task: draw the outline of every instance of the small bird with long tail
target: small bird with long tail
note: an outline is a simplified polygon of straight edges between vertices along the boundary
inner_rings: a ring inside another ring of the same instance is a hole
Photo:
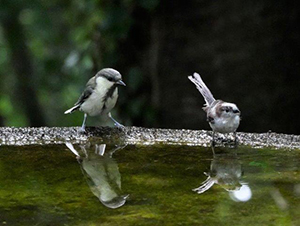
[[[236,104],[223,101],[224,100],[216,100],[208,88],[203,81],[200,75],[195,72],[192,76],[188,76],[188,78],[191,82],[195,84],[197,88],[204,98],[205,102],[206,102],[203,108],[207,115],[207,120],[209,124],[213,131],[213,144],[214,142],[214,138],[215,132],[225,133],[229,133],[233,132],[235,137],[235,143],[236,141],[236,131],[239,126],[241,120],[240,115],[241,113]]]

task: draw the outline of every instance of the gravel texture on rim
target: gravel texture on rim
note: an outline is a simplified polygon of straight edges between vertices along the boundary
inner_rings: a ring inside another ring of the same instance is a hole
[[[143,128],[141,127],[126,127],[122,129],[107,127],[87,127],[84,134],[78,132],[79,127],[22,127],[18,128],[10,127],[0,127],[0,145],[32,145],[55,144],[62,144],[66,142],[79,143],[83,143],[89,140],[95,139],[110,143],[119,142],[123,142],[127,144],[146,145],[166,144],[175,145],[184,145],[207,146],[211,146],[212,135],[212,131],[198,130],[174,129]],[[270,147],[290,149],[300,149],[300,135],[294,135],[280,134],[271,132],[263,133],[248,133],[238,132],[237,135],[239,144],[255,147]],[[233,140],[233,135],[216,134],[217,140],[217,144],[221,140]]]

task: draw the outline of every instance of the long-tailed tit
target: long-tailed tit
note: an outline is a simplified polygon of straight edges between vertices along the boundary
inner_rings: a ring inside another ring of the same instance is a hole
[[[209,124],[213,131],[213,143],[214,141],[214,132],[227,133],[234,132],[235,136],[235,142],[236,140],[236,131],[240,123],[240,115],[241,113],[236,104],[222,101],[223,100],[216,100],[208,88],[203,81],[198,73],[194,73],[193,76],[188,76],[188,79],[196,85],[196,87],[203,96],[206,103],[203,108],[207,115],[207,120]]]
[[[106,115],[112,120],[117,127],[124,127],[119,123],[112,117],[110,112],[115,105],[117,101],[118,97],[118,85],[127,86],[122,80],[122,76],[117,70],[110,68],[105,68],[100,70],[97,74],[88,81],[85,89],[74,106],[68,110],[63,113],[68,114],[73,112],[79,110],[84,112],[84,118],[82,126],[80,129],[80,133],[85,131],[85,124],[87,116]]]

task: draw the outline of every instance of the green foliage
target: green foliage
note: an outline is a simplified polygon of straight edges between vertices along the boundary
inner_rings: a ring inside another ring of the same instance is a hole
[[[7,126],[22,126],[27,124],[28,123],[26,118],[24,115],[17,112],[14,112],[14,108],[12,104],[12,102],[9,96],[4,94],[0,96],[0,111],[3,117],[7,119]],[[11,117],[12,116],[14,117]]]
[[[103,1],[93,0],[81,1],[77,0],[73,1],[32,1],[26,0],[12,3],[6,2],[5,7],[1,9],[0,15],[5,15],[0,18],[0,77],[2,81],[0,95],[6,94],[0,98],[1,103],[0,114],[4,119],[6,125],[27,126],[26,116],[16,103],[16,89],[13,85],[15,81],[15,72],[11,64],[11,56],[1,29],[1,23],[5,23],[5,17],[11,12],[19,12],[19,20],[24,29],[26,40],[34,70],[34,81],[37,88],[39,100],[44,111],[48,126],[80,125],[82,115],[77,113],[76,116],[66,116],[62,113],[75,103],[89,78],[93,76],[96,71],[104,67],[114,67],[120,70],[126,82],[132,84],[126,88],[134,95],[143,84],[143,76],[137,67],[129,69],[127,74],[118,65],[122,60],[119,55],[119,43],[126,39],[133,22],[131,13],[134,6],[139,5],[151,11],[157,5],[159,1],[122,1],[118,4],[111,1]],[[131,101],[121,98],[118,105],[124,105],[125,100],[129,105],[127,114],[122,112],[123,117],[132,113],[138,116],[146,102],[145,95]],[[89,119],[88,124],[100,120],[96,119]],[[131,124],[129,118],[124,120]]]
[[[201,109],[202,99],[185,77],[196,70],[205,76],[205,81],[212,90],[215,97],[237,103],[244,115],[239,130],[261,132],[270,130],[278,132],[299,133],[300,123],[296,106],[299,102],[299,39],[298,19],[299,9],[294,1],[279,0],[276,5],[267,0],[255,3],[232,1],[224,3],[213,1],[197,1],[122,0],[118,1],[104,0],[1,0],[0,15],[0,95],[7,95],[12,110],[10,114],[0,112],[0,123],[6,126],[18,121],[17,125],[27,126],[34,124],[35,118],[43,118],[39,124],[50,126],[80,125],[82,116],[79,112],[71,116],[62,115],[64,111],[73,105],[81,93],[88,79],[103,67],[112,67],[120,71],[127,86],[120,90],[120,97],[113,113],[117,119],[127,125],[176,128],[209,129]],[[100,125],[98,117],[88,120],[88,125]],[[33,92],[34,98],[21,98]],[[25,75],[30,78],[25,79],[22,70],[27,67]],[[6,37],[8,29],[11,33],[10,38]],[[39,117],[35,117],[34,112],[40,112]],[[16,26],[10,26],[12,20]]]

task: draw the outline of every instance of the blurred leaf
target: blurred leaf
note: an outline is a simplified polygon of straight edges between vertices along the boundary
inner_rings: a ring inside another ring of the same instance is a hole
[[[141,6],[146,9],[151,10],[149,11],[153,10],[159,5],[160,1],[161,0],[140,0],[138,1]]]
[[[263,162],[259,162],[253,161],[249,163],[249,166],[253,166],[260,167],[264,169],[266,169],[268,167],[267,163]]]
[[[131,85],[127,87],[127,88],[129,92],[134,92],[138,90],[140,88],[143,81],[143,76],[141,70],[137,67],[132,67],[134,68],[130,68],[130,69],[124,80],[126,80],[127,83]]]
[[[3,116],[7,116],[13,113],[13,105],[12,107],[11,102],[9,96],[5,95],[1,95],[3,96],[0,96],[0,109],[1,113]]]

